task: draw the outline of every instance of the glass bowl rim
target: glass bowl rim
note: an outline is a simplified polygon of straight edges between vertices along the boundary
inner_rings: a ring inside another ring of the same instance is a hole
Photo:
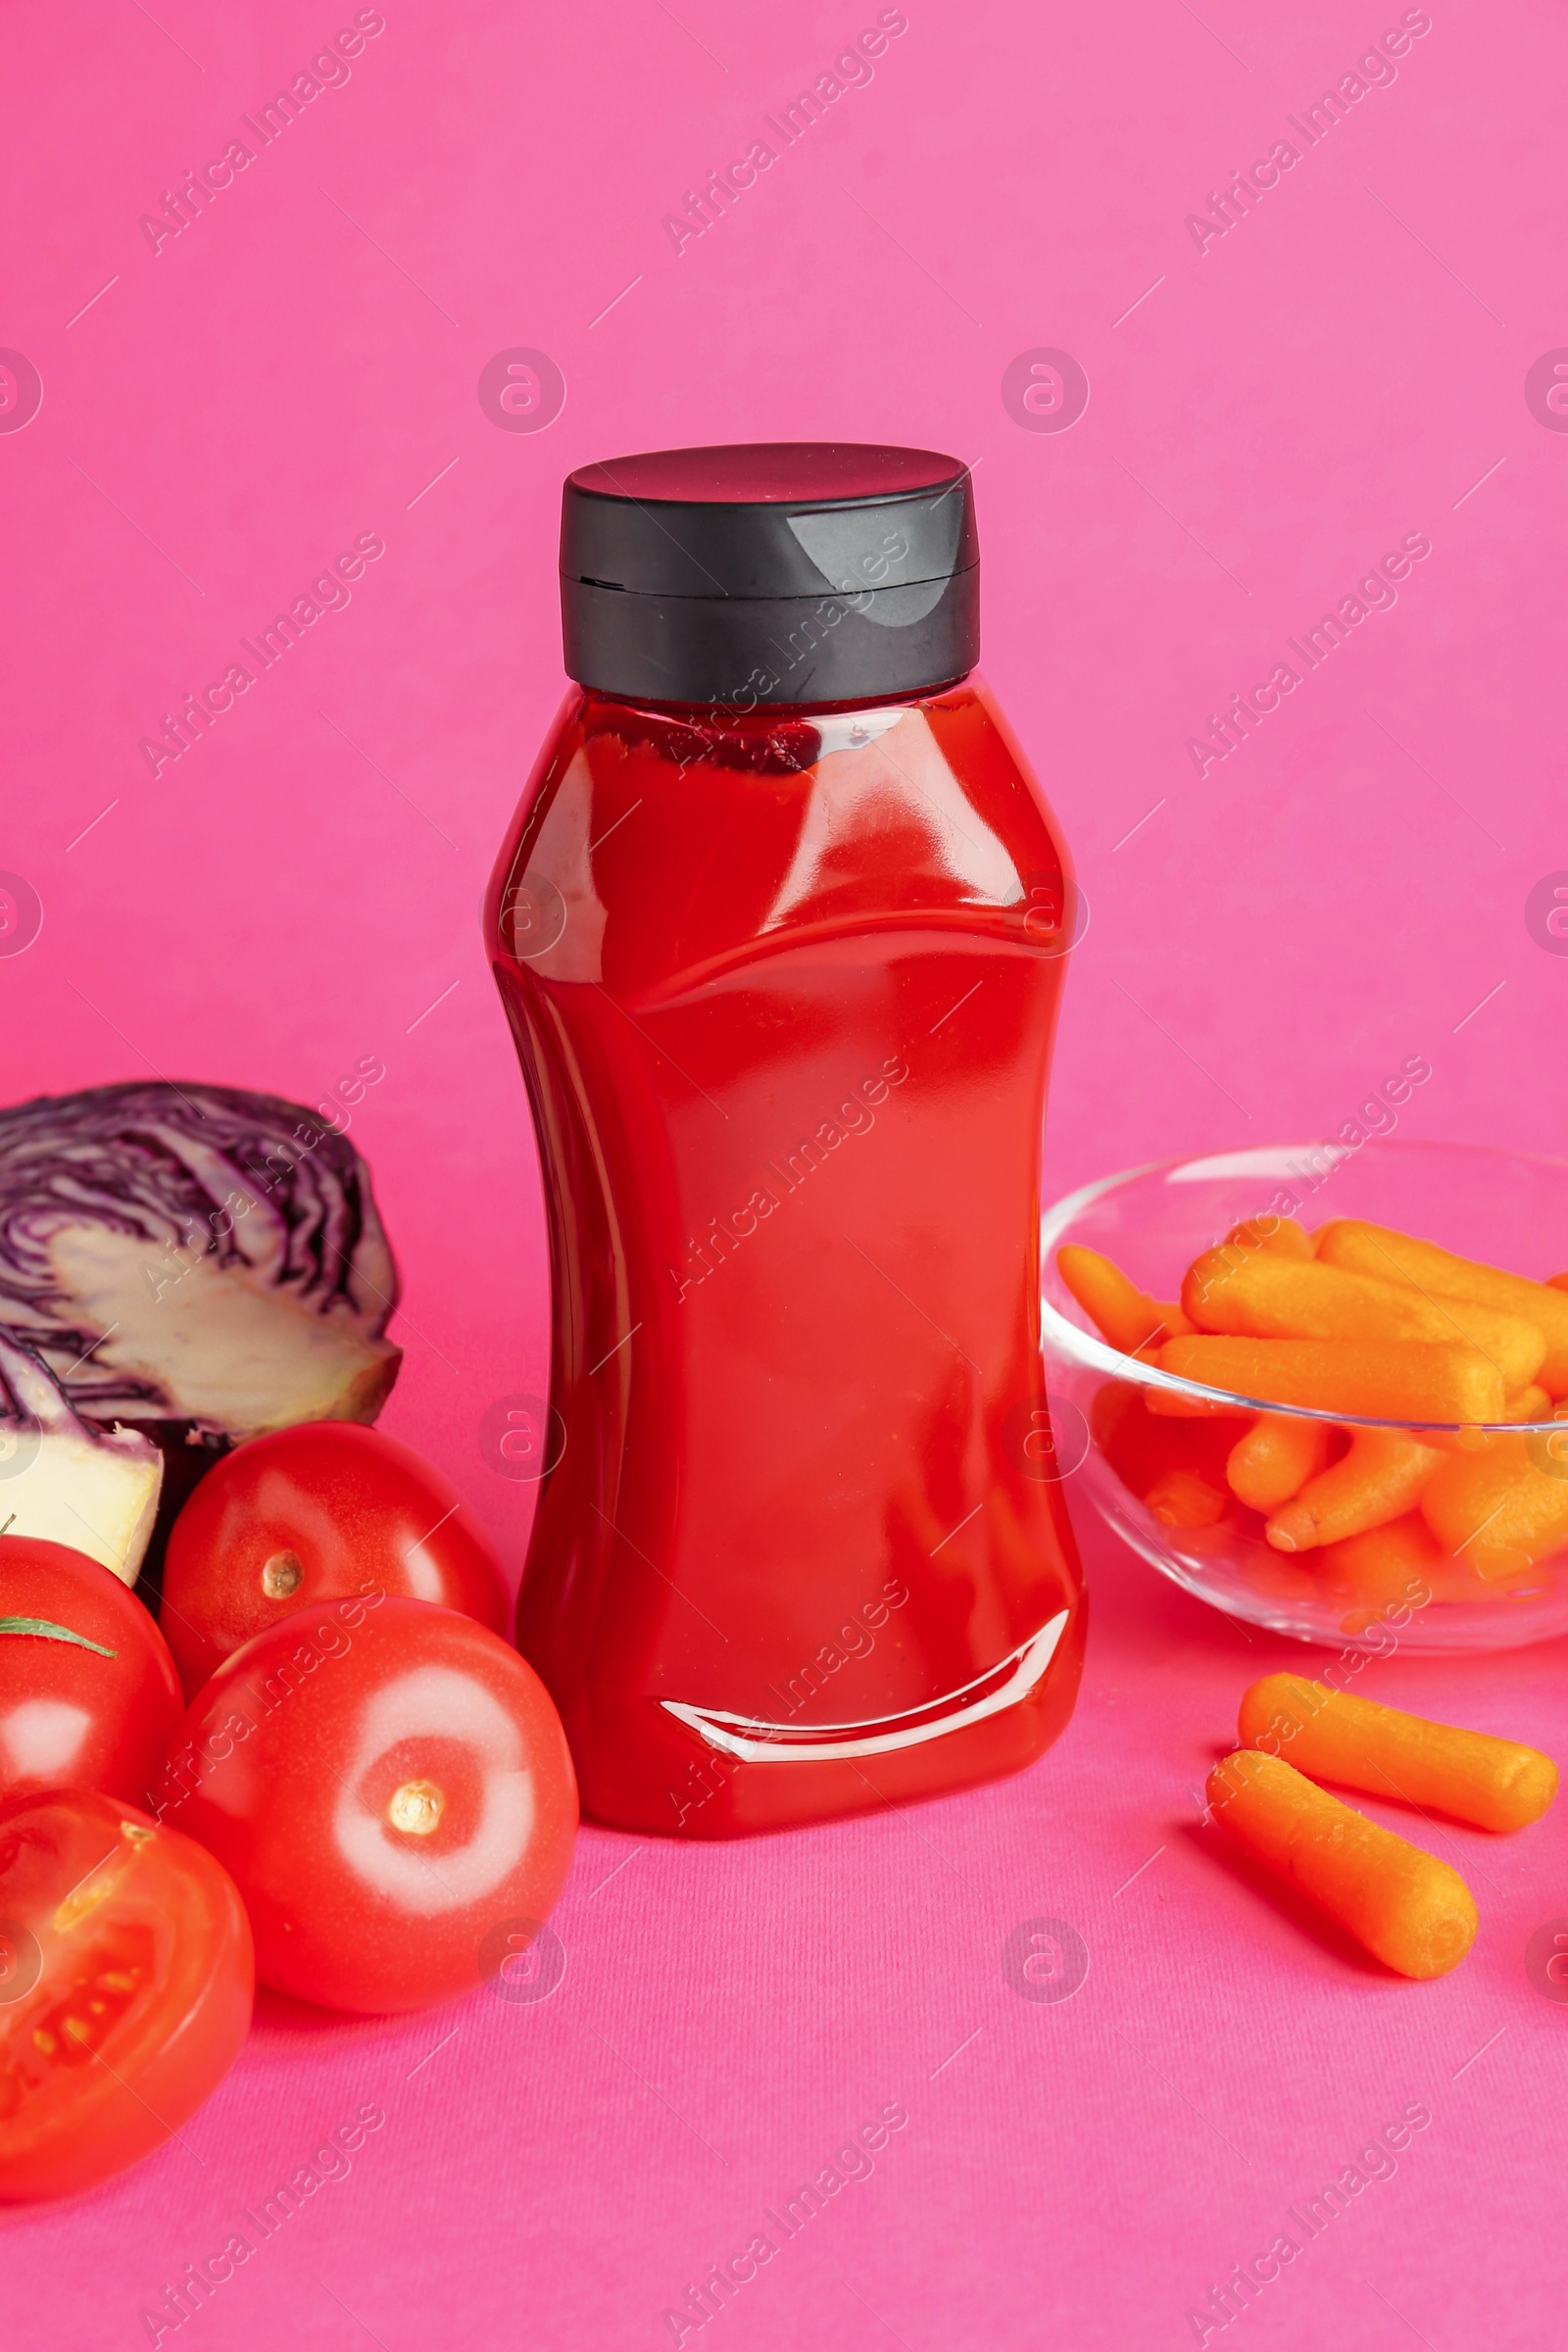
[[[1199,1384],[1123,1353],[1099,1336],[1070,1323],[1046,1296],[1041,1282],[1042,1341],[1079,1368],[1102,1372],[1131,1386],[1161,1391],[1206,1405],[1220,1404],[1233,1410],[1328,1422],[1340,1428],[1409,1432],[1426,1431],[1452,1437],[1563,1435],[1568,1421],[1454,1423],[1335,1413],[1259,1398]],[[1367,1148],[1318,1142],[1243,1147],[1228,1152],[1183,1155],[1120,1170],[1075,1189],[1042,1212],[1040,1231],[1042,1277],[1067,1228],[1084,1210],[1118,1188],[1147,1177],[1185,1171],[1187,1181],[1244,1175],[1299,1177],[1300,1169],[1284,1163],[1310,1153],[1330,1153],[1337,1165]],[[1378,1143],[1380,1152],[1416,1153],[1438,1152],[1470,1154],[1479,1160],[1504,1161],[1558,1172],[1568,1189],[1568,1161],[1497,1146],[1389,1138]]]

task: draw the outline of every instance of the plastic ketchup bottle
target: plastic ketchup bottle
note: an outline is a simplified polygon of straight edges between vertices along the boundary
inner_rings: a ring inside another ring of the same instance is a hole
[[[927,450],[775,443],[657,452],[581,467],[565,483],[561,565],[568,694],[492,876],[486,932],[536,1122],[551,1238],[554,1313],[547,1468],[518,1599],[517,1640],[562,1710],[587,1814],[631,1830],[711,1838],[821,1821],[998,1777],[1037,1758],[1069,1717],[1080,1672],[1085,1603],[1047,1414],[1040,1348],[1038,1223],[1044,1103],[1057,1001],[1079,903],[1054,820],[1006,724],[977,678],[978,555],[968,469]]]

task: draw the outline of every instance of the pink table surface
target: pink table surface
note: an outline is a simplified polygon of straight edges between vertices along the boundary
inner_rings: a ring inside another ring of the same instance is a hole
[[[354,1114],[406,1272],[406,1370],[385,1421],[456,1474],[516,1565],[530,1506],[478,1453],[486,1405],[545,1379],[547,1307],[538,1183],[522,1092],[480,950],[476,911],[490,857],[562,687],[553,569],[560,475],[585,459],[669,442],[833,434],[951,447],[975,461],[985,561],[986,662],[1074,843],[1094,918],[1071,970],[1047,1153],[1051,1192],[1133,1160],[1335,1132],[1406,1054],[1433,1062],[1400,1132],[1559,1149],[1565,961],[1545,918],[1568,850],[1562,815],[1560,537],[1568,445],[1546,394],[1562,344],[1561,18],[1533,0],[1435,5],[1389,74],[1355,65],[1402,13],[1376,0],[1291,10],[1155,0],[1113,11],[930,0],[721,220],[677,249],[662,220],[879,16],[856,0],[384,9],[384,26],[267,147],[242,127],[356,13],[293,0],[65,0],[10,22],[1,154],[9,253],[0,341],[35,368],[0,380],[9,666],[0,864],[38,894],[42,931],[0,964],[5,1097],[162,1072],[323,1098],[363,1055],[387,1067]],[[698,2335],[741,2347],[1174,2346],[1198,2337],[1187,2311],[1284,2230],[1302,2245],[1244,2324],[1261,2347],[1534,2347],[1561,2339],[1564,2017],[1526,1978],[1526,1940],[1568,1903],[1560,1822],[1504,1841],[1452,1834],[1483,1911],[1474,1956],[1443,1984],[1398,1984],[1279,1904],[1201,1827],[1194,1793],[1251,1675],[1312,1654],[1241,1634],[1087,1530],[1095,1611],[1082,1703],[1057,1751],[1010,1785],[847,1828],[705,1850],[586,1831],[558,1915],[565,1979],[539,2003],[473,2002],[403,2024],[326,2020],[265,1998],[244,2058],[177,2143],[78,2206],[4,2221],[0,2311],[14,2352],[149,2341],[141,2314],[367,2101],[386,2120],[167,2344],[634,2347],[674,2340],[663,2315],[887,2105],[909,2119]],[[1391,1659],[1366,1674],[1378,1695],[1568,1745],[1562,1645],[1463,1666]],[[153,772],[139,743],[363,532],[387,553],[195,746]],[[1408,533],[1433,552],[1223,760],[1187,747]],[[1025,2001],[1003,1971],[1008,1936],[1041,1916],[1068,1921],[1090,1959],[1071,2000]],[[508,430],[476,391],[485,364],[519,347],[550,356],[566,403],[544,431]],[[1413,2102],[1432,2122],[1314,2238],[1287,2220]],[[1088,410],[1056,432],[1002,392],[1046,348],[1087,371]],[[255,158],[176,237],[142,227],[185,173],[242,136]],[[1301,158],[1219,235],[1210,193],[1286,138]],[[1345,119],[1309,143],[1290,118],[1343,86]]]

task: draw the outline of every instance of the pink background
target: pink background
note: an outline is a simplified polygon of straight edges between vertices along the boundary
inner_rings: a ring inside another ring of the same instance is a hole
[[[554,568],[560,476],[583,460],[680,441],[832,435],[931,444],[974,461],[985,562],[986,664],[1073,843],[1094,916],[1070,977],[1049,1134],[1048,1187],[1168,1153],[1330,1134],[1407,1054],[1433,1061],[1404,1132],[1556,1149],[1565,964],[1526,930],[1526,895],[1562,865],[1560,440],[1525,404],[1526,369],[1564,339],[1560,116],[1568,33],[1544,0],[1434,0],[1432,31],[1239,224],[1200,253],[1185,219],[1399,18],[1385,0],[1092,9],[909,0],[907,32],[718,223],[677,257],[660,220],[877,15],[857,0],[387,9],[385,31],[192,226],[154,255],[137,221],[354,16],[301,0],[65,0],[10,21],[1,160],[11,245],[0,337],[41,371],[42,410],[0,443],[12,671],[0,860],[40,894],[42,934],[0,969],[5,1097],[162,1072],[320,1098],[365,1054],[388,1067],[354,1116],[407,1277],[406,1370],[385,1422],[453,1471],[517,1562],[529,1500],[480,1460],[475,1430],[495,1396],[544,1386],[547,1307],[538,1187],[523,1094],[479,945],[477,903],[508,815],[562,689]],[[542,2004],[473,2003],[400,2025],[323,2021],[265,2000],[250,2049],[183,2139],[77,2208],[9,2218],[0,2246],[12,2347],[145,2342],[137,2314],[368,2098],[383,2130],[177,2336],[214,2345],[667,2344],[662,2313],[888,2100],[911,2121],[711,2328],[735,2347],[1159,2346],[1196,2340],[1183,2314],[1413,2100],[1433,2126],[1261,2298],[1248,2325],[1264,2347],[1538,2346],[1561,2333],[1562,2017],[1525,1979],[1526,1938],[1568,1902],[1560,1819],[1506,1842],[1454,1834],[1484,1915],[1472,1959],[1437,1985],[1396,1984],[1278,1907],[1200,1830],[1193,1794],[1252,1674],[1307,1655],[1239,1632],[1091,1538],[1096,1609],[1082,1704],[1055,1753],[1011,1785],[851,1828],[705,1850],[586,1832],[559,1913],[566,1979]],[[1185,741],[1408,531],[1433,555],[1246,744],[1199,779]],[[137,744],[363,531],[388,552],[200,744],[152,778]],[[1561,1645],[1493,1662],[1374,1666],[1376,1693],[1563,1747],[1568,1724]],[[1042,1913],[1073,1922],[1092,1956],[1087,1984],[1059,2006],[1020,2000],[1001,1972],[1006,1936]],[[548,431],[501,431],[475,396],[480,368],[513,345],[547,351],[568,391]],[[1037,345],[1071,352],[1093,391],[1071,431],[1025,431],[1002,403],[1003,370]]]

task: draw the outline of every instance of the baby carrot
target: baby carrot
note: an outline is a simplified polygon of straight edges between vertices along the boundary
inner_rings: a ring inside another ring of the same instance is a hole
[[[1264,1215],[1243,1221],[1231,1229],[1225,1240],[1233,1247],[1259,1248],[1298,1259],[1311,1259],[1314,1253],[1311,1237],[1297,1220],[1286,1216]]]
[[[1264,1677],[1245,1692],[1240,1707],[1239,1738],[1244,1747],[1274,1754],[1288,1742],[1290,1764],[1310,1777],[1378,1795],[1393,1794],[1479,1828],[1499,1832],[1518,1829],[1542,1817],[1556,1795],[1559,1775],[1553,1761],[1533,1747],[1409,1714],[1298,1676],[1283,1673]]]
[[[1359,1429],[1352,1434],[1349,1448],[1341,1460],[1308,1481],[1298,1494],[1271,1516],[1265,1532],[1269,1544],[1281,1551],[1298,1552],[1360,1534],[1401,1517],[1415,1506],[1424,1486],[1448,1456],[1401,1431]]]
[[[1505,1396],[1503,1418],[1511,1422],[1525,1423],[1543,1421],[1552,1418],[1552,1400],[1547,1391],[1538,1383],[1532,1383],[1514,1394]]]
[[[1178,1466],[1161,1473],[1144,1495],[1145,1504],[1154,1518],[1176,1529],[1195,1529],[1215,1525],[1224,1515],[1229,1503],[1227,1494],[1197,1468]]]
[[[1536,1375],[1554,1397],[1568,1394],[1568,1296],[1553,1286],[1450,1253],[1435,1245],[1392,1229],[1356,1220],[1337,1220],[1319,1229],[1315,1238],[1320,1262],[1391,1282],[1402,1282],[1435,1298],[1472,1300],[1535,1322],[1548,1341],[1546,1357]]]
[[[1234,1443],[1234,1428],[1220,1418],[1192,1420],[1156,1419],[1144,1409],[1142,1393],[1128,1384],[1105,1384],[1127,1397],[1127,1404],[1104,1402],[1098,1396],[1091,1411],[1091,1428],[1116,1477],[1136,1497],[1147,1501],[1166,1475],[1180,1470],[1196,1473],[1203,1486],[1223,1499],[1226,1457]]]
[[[1182,1306],[1196,1328],[1212,1333],[1262,1338],[1336,1340],[1408,1340],[1468,1344],[1494,1361],[1509,1394],[1533,1381],[1546,1351],[1545,1336],[1536,1324],[1472,1301],[1427,1298],[1407,1285],[1377,1280],[1316,1261],[1305,1262],[1259,1250],[1236,1262],[1224,1249],[1201,1253],[1190,1269],[1182,1285]]]
[[[1474,1902],[1461,1877],[1451,1868],[1340,1802],[1277,1757],[1240,1749],[1212,1769],[1205,1786],[1210,1807],[1245,1850],[1299,1891],[1386,1965],[1408,1978],[1429,1979],[1445,1974],[1466,1956],[1478,1925]]]
[[[1201,1335],[1173,1338],[1153,1358],[1160,1369],[1190,1381],[1266,1403],[1289,1404],[1332,1415],[1365,1416],[1397,1421],[1467,1424],[1496,1420],[1502,1408],[1502,1382],[1494,1365],[1474,1349],[1453,1344],[1378,1340],[1348,1342],[1257,1339]],[[1184,1417],[1195,1409],[1187,1399],[1151,1388],[1146,1398],[1154,1414]]]
[[[1368,1618],[1392,1603],[1405,1602],[1424,1608],[1436,1595],[1445,1570],[1451,1566],[1417,1510],[1382,1526],[1321,1545],[1312,1564],[1328,1584],[1365,1611],[1354,1624],[1344,1620],[1344,1631],[1364,1631]]]
[[[1102,1451],[1112,1454],[1134,1415],[1141,1421],[1148,1421],[1143,1411],[1141,1392],[1133,1383],[1107,1379],[1097,1391],[1089,1409],[1089,1423],[1092,1437]]]
[[[1420,1509],[1439,1544],[1470,1563],[1478,1575],[1492,1582],[1504,1581],[1543,1561],[1568,1542],[1568,1481],[1538,1466],[1525,1438],[1499,1434],[1478,1451],[1458,1450],[1448,1453],[1422,1493]]]
[[[1297,1494],[1306,1483],[1326,1468],[1333,1435],[1324,1422],[1294,1416],[1260,1414],[1251,1429],[1238,1441],[1227,1459],[1226,1478],[1233,1494],[1247,1506],[1267,1515]]]
[[[1109,1344],[1126,1353],[1134,1353],[1190,1330],[1188,1319],[1176,1305],[1156,1301],[1136,1287],[1111,1259],[1082,1246],[1066,1245],[1057,1250],[1056,1267],[1072,1297],[1097,1325]]]

